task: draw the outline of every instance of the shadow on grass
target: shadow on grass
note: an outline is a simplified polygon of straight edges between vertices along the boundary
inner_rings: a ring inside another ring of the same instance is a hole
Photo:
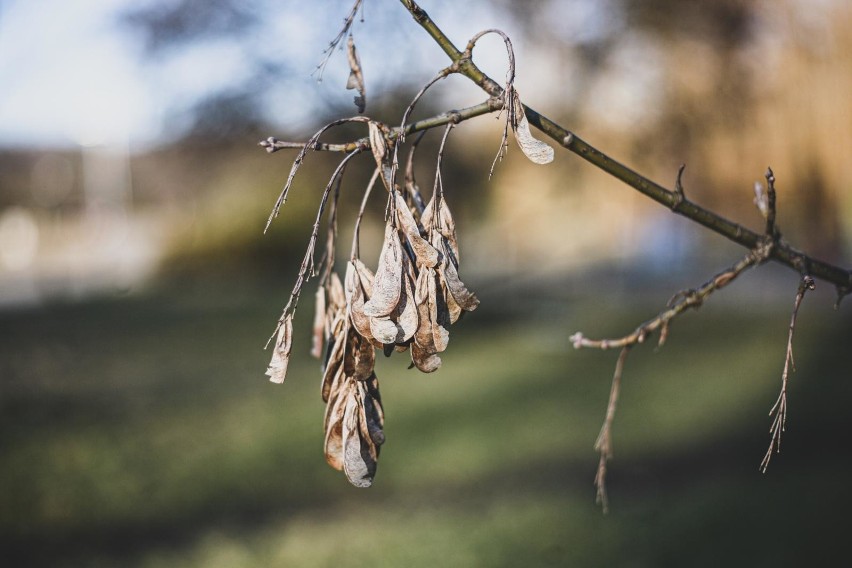
[[[649,310],[614,305],[573,308],[557,317],[509,318],[485,307],[454,329],[444,368],[431,377],[408,371],[399,356],[380,363],[379,371],[386,406],[388,439],[374,488],[359,492],[323,463],[317,363],[304,357],[295,359],[286,386],[270,386],[261,374],[269,355],[261,350],[279,301],[263,283],[201,291],[189,286],[165,288],[146,297],[98,301],[0,314],[3,331],[0,498],[3,557],[24,565],[254,566],[259,565],[481,566],[803,564],[842,551],[841,519],[852,498],[848,485],[852,457],[842,442],[852,423],[848,413],[851,324],[835,314],[802,327],[797,338],[800,370],[791,384],[789,430],[767,476],[756,471],[768,440],[766,412],[777,394],[787,315],[710,310],[679,323],[664,351],[641,349],[631,356],[615,428],[616,456],[610,469],[611,515],[603,517],[593,504],[594,441],[603,413],[615,353],[570,351],[567,338],[576,329],[617,333],[632,328]],[[310,317],[302,315],[296,337],[307,338]]]

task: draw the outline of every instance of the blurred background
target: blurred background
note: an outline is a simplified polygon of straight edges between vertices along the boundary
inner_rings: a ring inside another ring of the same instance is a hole
[[[322,191],[340,155],[309,155],[278,221],[263,235],[264,222],[288,174],[294,151],[267,155],[256,142],[270,135],[301,142],[334,117],[355,115],[345,53],[334,52],[320,82],[315,71],[352,2],[114,1],[4,0],[0,4],[0,554],[18,566],[645,566],[792,565],[827,563],[845,552],[844,512],[852,505],[850,430],[852,320],[848,304],[834,311],[835,290],[822,282],[803,302],[795,342],[797,367],[789,389],[789,430],[766,476],[757,471],[769,440],[767,413],[777,395],[797,274],[775,265],[761,266],[674,324],[665,349],[636,348],[626,366],[609,477],[611,512],[605,517],[594,504],[595,438],[603,418],[616,353],[572,350],[568,337],[578,329],[592,337],[621,336],[657,313],[675,291],[697,285],[742,257],[743,250],[641,197],[565,151],[549,166],[533,166],[513,144],[489,182],[487,173],[500,142],[502,122],[489,116],[462,123],[450,137],[444,164],[445,191],[460,228],[464,278],[483,304],[456,326],[441,371],[429,376],[406,370],[408,358],[395,356],[379,362],[388,438],[373,488],[357,490],[323,461],[318,364],[308,357],[313,285],[306,287],[297,317],[295,355],[284,387],[267,383],[265,342],[289,295]],[[780,228],[791,243],[825,260],[849,267],[852,257],[852,7],[842,0],[679,0],[470,0],[423,0],[422,5],[459,47],[478,31],[495,26],[511,35],[517,60],[517,88],[526,103],[662,185],[673,186],[679,164],[688,197],[751,228],[761,227],[751,190],[770,164],[777,177]],[[448,61],[395,0],[368,0],[353,29],[366,80],[368,116],[396,124],[412,95]],[[463,78],[451,77],[432,89],[414,113],[418,118],[482,102],[485,95]],[[372,157],[351,164],[341,189],[340,255],[344,257]],[[361,242],[364,260],[375,265],[385,200],[378,194],[370,201]],[[488,35],[475,49],[475,61],[498,82],[506,73],[503,41]],[[431,188],[439,133],[433,131],[420,146],[417,171],[421,187]],[[325,139],[346,142],[366,133],[342,127]]]

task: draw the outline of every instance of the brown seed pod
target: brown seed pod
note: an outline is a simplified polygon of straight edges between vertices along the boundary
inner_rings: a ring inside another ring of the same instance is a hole
[[[364,306],[364,313],[370,317],[387,316],[392,312],[399,302],[399,298],[402,291],[403,251],[397,232],[389,220],[385,229],[385,238],[374,280],[372,294]]]
[[[433,267],[437,265],[439,258],[438,252],[426,239],[421,236],[420,228],[404,199],[398,192],[394,192],[395,196],[397,217],[399,221],[401,230],[405,235],[415,255],[417,265],[422,266]]]
[[[285,379],[292,348],[292,338],[293,334],[292,319],[292,315],[287,314],[279,329],[271,360],[266,373],[270,377],[270,381],[276,383],[283,383]]]

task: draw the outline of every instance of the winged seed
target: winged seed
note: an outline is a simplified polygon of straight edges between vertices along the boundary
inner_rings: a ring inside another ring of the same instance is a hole
[[[554,158],[554,149],[546,143],[533,137],[530,130],[529,122],[525,115],[524,109],[516,90],[513,95],[513,103],[515,106],[515,123],[512,125],[516,140],[523,153],[533,162],[537,164],[546,164],[552,162]]]

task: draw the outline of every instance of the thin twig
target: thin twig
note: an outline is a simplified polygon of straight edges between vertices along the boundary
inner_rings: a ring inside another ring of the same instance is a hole
[[[287,316],[295,313],[302,287],[314,273],[314,253],[320,228],[321,221],[331,190],[337,179],[345,169],[346,165],[353,157],[362,152],[360,148],[351,152],[342,160],[333,173],[323,193],[313,227],[306,252],[303,258],[297,278],[287,303],[272,335],[267,342],[267,348]]]
[[[611,389],[604,422],[594,447],[600,454],[600,458],[594,482],[596,489],[596,502],[600,504],[604,513],[608,512],[608,499],[606,485],[607,462],[612,458],[612,425],[614,420],[620,388],[621,380],[626,359],[632,346],[627,344],[621,349],[613,375]]]
[[[344,24],[342,28],[338,33],[331,41],[327,47],[323,52],[324,57],[311,74],[317,74],[317,81],[321,82],[324,71],[335,49],[346,36],[354,22],[358,9],[361,5],[363,0],[356,0],[350,12],[344,20]],[[362,22],[363,20],[363,11],[362,13]]]
[[[290,188],[297,172],[308,151],[314,147],[318,141],[319,137],[330,128],[343,124],[351,122],[368,122],[367,117],[352,117],[350,118],[338,119],[324,126],[313,135],[303,146],[293,163],[287,180],[271,212],[264,229],[265,234],[273,220],[278,214],[282,205],[286,202]],[[360,145],[351,151],[361,150]]]
[[[351,252],[351,259],[354,260],[360,257],[360,227],[363,216],[365,212],[367,202],[373,188],[380,174],[380,169],[378,166],[374,171],[374,172],[368,183],[362,199],[359,211],[355,221],[353,236],[353,240]]]
[[[459,110],[449,111],[408,124],[402,129],[396,127],[391,129],[387,136],[388,140],[396,140],[403,131],[407,135],[418,132],[424,132],[430,129],[445,125],[451,122],[457,123],[500,110],[502,106],[502,100],[491,98],[485,102]],[[265,149],[269,153],[273,153],[283,149],[301,149],[306,153],[308,150],[338,152],[347,153],[359,148],[365,149],[369,147],[369,137],[363,137],[351,142],[336,144],[322,143],[317,140],[318,136],[316,135],[306,142],[297,142],[283,141],[271,136],[257,144]],[[367,122],[367,117],[353,117],[327,125],[319,134],[320,135],[330,127],[349,121]]]
[[[780,453],[782,433],[786,430],[787,408],[787,389],[789,373],[795,371],[792,344],[798,312],[802,301],[807,291],[815,289],[814,279],[808,275],[804,275],[800,281],[794,301],[794,306],[788,332],[785,360],[781,378],[782,384],[779,395],[768,415],[773,418],[770,428],[770,443],[767,451],[760,465],[761,472],[765,474],[773,453]]]
[[[667,334],[667,327],[673,318],[681,314],[690,308],[698,308],[713,292],[726,286],[747,269],[764,261],[768,252],[768,248],[763,248],[750,252],[737,263],[725,270],[717,274],[698,288],[678,292],[670,301],[668,307],[653,318],[642,323],[631,333],[620,338],[595,340],[586,338],[581,332],[574,333],[569,339],[575,348],[594,348],[604,350],[614,348],[621,348],[641,343],[657,330],[661,330],[660,345],[665,341],[664,330]]]

